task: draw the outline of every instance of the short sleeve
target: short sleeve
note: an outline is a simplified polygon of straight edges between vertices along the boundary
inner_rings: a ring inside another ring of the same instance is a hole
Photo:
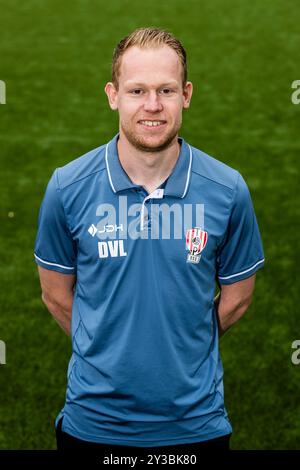
[[[70,231],[68,227],[64,211],[61,200],[60,190],[58,185],[57,170],[55,170],[49,182],[40,208],[38,220],[38,229],[35,244],[34,255],[36,263],[40,266],[47,269],[56,271],[67,274],[72,274],[76,272],[76,244],[72,238]]]
[[[217,277],[220,284],[230,284],[247,278],[253,275],[256,271],[264,266],[264,255],[262,242],[250,194],[247,186],[242,176],[239,174],[234,196],[227,230],[220,247],[219,247],[217,259]]]

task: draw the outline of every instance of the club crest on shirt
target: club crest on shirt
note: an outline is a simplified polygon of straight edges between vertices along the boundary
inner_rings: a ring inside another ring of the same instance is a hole
[[[201,257],[201,253],[205,247],[207,242],[208,235],[206,231],[202,230],[201,228],[195,227],[196,228],[189,229],[186,233],[186,244],[187,248],[190,252],[187,257],[187,262],[196,264],[200,262]]]

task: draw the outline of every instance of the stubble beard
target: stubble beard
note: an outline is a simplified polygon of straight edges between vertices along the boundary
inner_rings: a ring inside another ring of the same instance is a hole
[[[181,126],[181,123],[177,123],[177,125],[172,128],[166,135],[162,137],[162,141],[157,145],[153,144],[152,146],[149,142],[140,135],[134,132],[130,127],[125,125],[121,121],[120,125],[123,132],[125,136],[132,146],[133,145],[137,149],[144,152],[153,153],[159,152],[168,148],[177,136]]]

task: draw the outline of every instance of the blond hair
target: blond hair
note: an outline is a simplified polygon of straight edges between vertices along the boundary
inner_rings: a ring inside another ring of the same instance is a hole
[[[182,84],[185,85],[187,81],[187,63],[186,52],[180,41],[167,31],[157,28],[138,28],[120,41],[114,50],[112,62],[112,82],[118,91],[121,60],[123,55],[130,47],[137,46],[141,48],[152,47],[159,47],[166,45],[173,49],[177,54],[181,62],[183,70],[182,71]]]

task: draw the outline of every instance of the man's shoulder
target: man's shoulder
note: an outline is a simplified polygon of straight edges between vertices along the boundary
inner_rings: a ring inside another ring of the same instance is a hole
[[[193,159],[192,172],[200,177],[205,178],[213,182],[217,185],[221,185],[233,190],[236,186],[239,175],[238,171],[221,161],[194,147],[192,147],[193,155]]]
[[[60,189],[64,189],[69,186],[73,184],[81,181],[93,175],[102,171],[105,169],[105,151],[106,145],[102,145],[98,147],[93,149],[71,161],[65,165],[57,169],[58,182]]]

